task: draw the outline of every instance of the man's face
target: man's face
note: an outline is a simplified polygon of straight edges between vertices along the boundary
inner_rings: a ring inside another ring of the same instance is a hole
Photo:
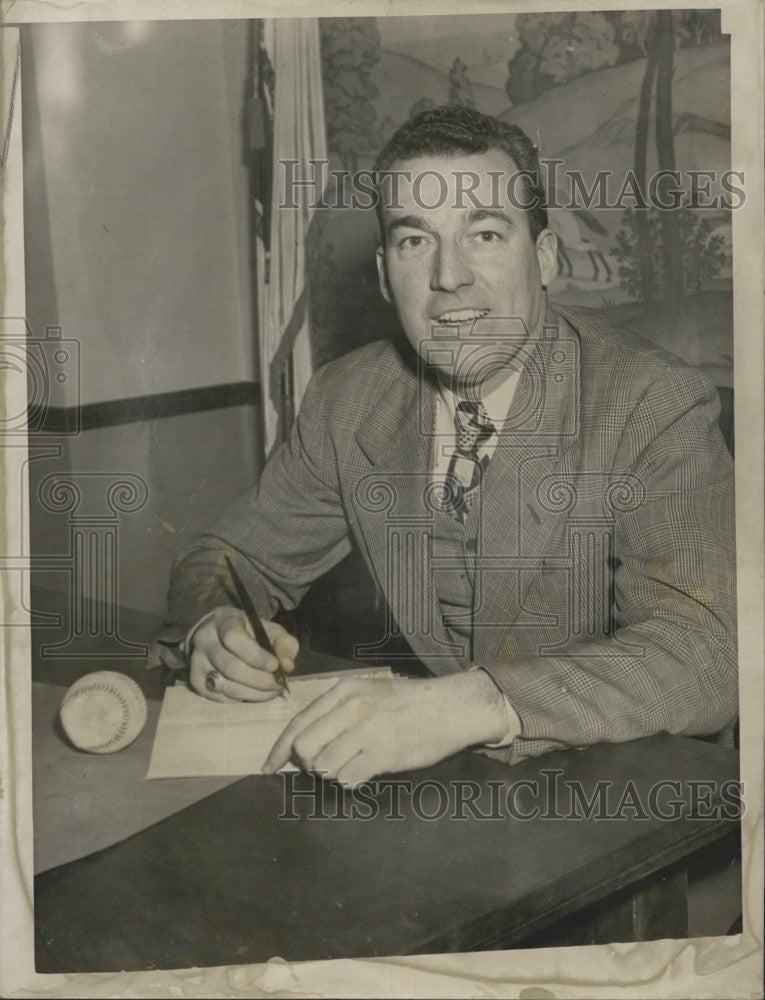
[[[525,185],[515,181],[515,200],[508,192],[508,178],[518,172],[512,160],[500,150],[483,153],[420,158],[395,164],[391,169],[411,172],[412,180],[399,179],[398,199],[383,198],[384,242],[376,254],[382,295],[394,304],[408,341],[457,391],[468,392],[481,384],[491,387],[508,374],[507,365],[518,352],[518,331],[525,328],[532,337],[540,331],[544,313],[544,286],[554,277],[556,266],[556,240],[548,229],[532,241],[527,213],[520,206],[526,199]],[[466,192],[473,184],[470,173],[480,178],[471,195]],[[415,185],[415,177],[431,171]]]

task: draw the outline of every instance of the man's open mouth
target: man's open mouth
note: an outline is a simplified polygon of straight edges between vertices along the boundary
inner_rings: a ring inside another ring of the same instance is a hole
[[[460,324],[476,320],[484,317],[489,313],[490,309],[478,309],[465,308],[446,311],[434,319],[437,324]]]

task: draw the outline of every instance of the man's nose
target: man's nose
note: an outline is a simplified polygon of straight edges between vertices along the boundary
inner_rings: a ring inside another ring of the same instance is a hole
[[[456,243],[441,242],[434,257],[430,285],[431,290],[454,291],[462,286],[473,284],[474,276],[462,248]]]

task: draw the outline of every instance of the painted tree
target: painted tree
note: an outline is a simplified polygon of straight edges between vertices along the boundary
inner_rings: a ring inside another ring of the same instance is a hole
[[[475,109],[475,103],[472,84],[467,73],[467,66],[461,58],[457,57],[452,64],[449,74],[449,82],[448,103],[467,106]]]
[[[657,64],[656,75],[656,108],[655,129],[658,164],[659,170],[675,170],[675,152],[672,107],[672,81],[675,41],[674,36],[673,11],[667,8],[659,10],[656,15],[655,47]],[[679,217],[676,211],[671,210],[664,213],[663,221],[664,237],[664,264],[666,292],[665,298],[671,315],[676,316],[680,311],[684,293],[682,242]],[[659,196],[664,201],[664,189],[672,186],[671,178],[665,177],[659,182]]]
[[[646,192],[649,123],[652,99],[655,91],[655,140],[659,171],[673,171],[676,167],[672,102],[672,82],[675,49],[683,40],[687,44],[705,44],[719,39],[719,12],[662,9],[640,12],[633,24],[647,56],[639,97],[634,154],[635,175],[642,191]],[[671,210],[662,214],[662,254],[664,298],[671,315],[676,316],[681,309],[684,289],[682,233],[678,213]],[[645,211],[639,212],[637,220],[637,240],[641,274],[642,297],[646,301],[654,300],[656,292],[654,248]],[[664,200],[664,190],[672,186],[671,178],[665,176],[659,184],[659,198]]]
[[[380,58],[380,38],[375,18],[329,18],[320,20],[325,117],[330,148],[348,170],[355,171],[362,155],[376,148],[378,143],[377,115],[373,102],[379,93],[372,80],[372,73]]]
[[[593,70],[648,57],[658,11],[646,9],[634,9],[624,11],[521,14],[516,18],[516,30],[520,46],[508,64],[507,94],[514,104],[530,100],[550,89]],[[675,48],[714,43],[722,37],[719,9],[687,10],[675,10],[672,19]]]
[[[655,13],[646,11],[627,12],[633,15],[631,29],[634,33],[633,37],[646,53],[647,59],[639,93],[634,150],[634,172],[640,192],[646,192],[648,139],[652,96],[657,66],[657,51],[654,37],[656,28]],[[655,281],[652,241],[647,212],[638,211],[635,220],[635,226],[640,275],[641,296],[645,302],[653,301]]]
[[[508,64],[506,91],[513,104],[522,103],[538,96],[551,88],[599,68],[614,65],[619,57],[619,48],[615,43],[615,27],[609,18],[600,12],[572,12],[563,13],[520,14],[516,19],[516,30],[520,47]]]
[[[648,57],[648,40],[655,24],[656,10],[636,8],[631,10],[604,12],[604,15],[614,29],[614,42],[619,48],[618,64],[625,63]],[[719,9],[679,9],[675,11],[673,19],[675,49],[717,43],[722,37],[720,10]]]
[[[674,121],[672,103],[672,81],[675,51],[677,47],[715,43],[721,39],[720,11],[680,10],[661,9],[614,12],[610,15],[622,50],[640,50],[647,59],[639,93],[634,152],[634,172],[641,191],[646,192],[650,115],[655,96],[655,143],[659,170],[675,171]],[[661,213],[661,264],[664,272],[660,283],[656,271],[655,241],[647,211],[637,211],[634,222],[641,294],[644,301],[653,301],[661,289],[662,298],[667,304],[671,315],[676,316],[680,311],[686,283],[684,273],[683,223],[680,214],[672,209]],[[670,177],[664,177],[659,184],[658,198],[665,200],[665,190],[673,185]]]
[[[710,220],[691,208],[683,207],[673,212],[680,226],[684,289],[685,295],[696,295],[708,288],[728,261],[725,236],[714,229]],[[666,231],[663,212],[655,207],[644,211],[628,206],[623,212],[623,223],[610,250],[618,263],[618,275],[627,293],[633,298],[641,299],[643,294],[640,258],[636,241],[638,218],[647,222],[653,252],[663,256]],[[667,295],[667,274],[658,268],[655,274],[655,290],[657,299],[665,299]]]

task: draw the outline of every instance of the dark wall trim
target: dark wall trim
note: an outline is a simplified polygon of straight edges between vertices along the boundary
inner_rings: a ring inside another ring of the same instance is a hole
[[[254,382],[237,382],[88,404],[79,407],[49,407],[46,412],[41,430],[46,433],[75,433],[79,430],[83,431],[184,415],[218,409],[247,405],[260,405],[260,385]]]

